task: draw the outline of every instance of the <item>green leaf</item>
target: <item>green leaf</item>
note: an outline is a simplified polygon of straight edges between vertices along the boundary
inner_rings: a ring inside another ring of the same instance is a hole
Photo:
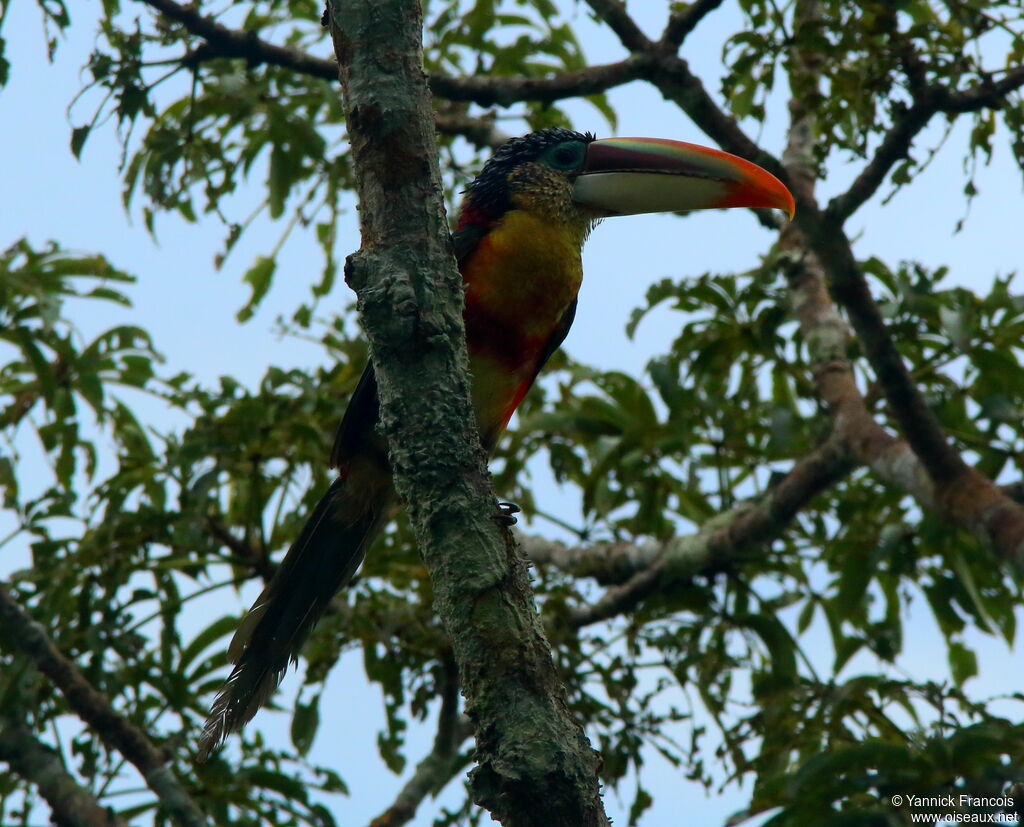
[[[308,754],[317,733],[320,721],[319,708],[320,695],[316,694],[307,704],[297,703],[292,719],[290,734],[292,743],[300,755],[304,756]]]
[[[953,679],[958,686],[962,686],[966,680],[978,674],[978,664],[976,654],[959,641],[950,641],[948,648],[948,657]]]
[[[257,307],[268,291],[276,268],[276,259],[260,255],[255,264],[244,274],[243,281],[249,284],[252,292],[249,301],[236,315],[237,321],[242,322],[248,321],[253,315]]]
[[[77,127],[72,130],[70,145],[71,151],[76,159],[80,159],[82,150],[85,142],[89,135],[91,130],[91,125],[85,125],[87,126]]]
[[[996,634],[999,627],[992,619],[986,607],[969,565],[960,552],[955,548],[949,550],[949,558],[952,566],[969,597],[979,619],[981,627],[986,631],[992,634]]]
[[[293,777],[285,773],[257,766],[243,768],[244,777],[255,787],[260,787],[275,791],[288,799],[305,803],[308,799],[308,792],[301,779]]]
[[[796,654],[796,646],[791,635],[778,619],[773,616],[761,614],[748,614],[736,618],[737,624],[754,632],[764,643],[770,656],[770,667],[774,677],[789,682],[797,677]]]
[[[283,213],[286,200],[290,190],[292,177],[289,159],[281,145],[276,144],[271,151],[268,175],[268,201],[271,218],[279,218]]]
[[[186,647],[182,650],[178,660],[178,670],[182,673],[186,673],[194,661],[206,648],[227,635],[231,634],[238,628],[239,620],[238,615],[225,615],[212,622],[193,638]]]
[[[638,824],[643,813],[653,805],[654,801],[651,795],[642,787],[638,786],[635,798],[631,805],[629,812],[629,825],[634,825]]]

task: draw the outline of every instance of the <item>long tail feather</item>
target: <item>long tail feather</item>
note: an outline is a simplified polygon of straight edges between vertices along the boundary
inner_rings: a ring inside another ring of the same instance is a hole
[[[390,483],[375,474],[374,484],[368,484],[364,474],[346,474],[335,481],[318,504],[273,577],[238,628],[228,648],[228,659],[236,665],[215,701],[198,746],[197,760],[203,761],[222,744],[228,734],[243,727],[269,699],[278,686],[290,662],[295,661],[308,634],[323,615],[331,598],[352,579],[382,522],[390,500]]]

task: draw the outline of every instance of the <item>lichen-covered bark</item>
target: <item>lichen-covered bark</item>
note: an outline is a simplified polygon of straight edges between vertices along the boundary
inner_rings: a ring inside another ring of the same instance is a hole
[[[163,809],[184,827],[207,827],[208,822],[189,793],[168,764],[168,756],[152,742],[148,734],[118,712],[107,697],[89,682],[75,663],[57,648],[44,627],[30,616],[17,601],[8,587],[0,583],[0,625],[5,631],[4,650],[27,656],[36,668],[60,690],[72,711],[95,732],[107,747],[119,751],[139,772],[152,792],[157,796]]]
[[[358,294],[360,314],[376,369],[382,409],[380,416],[398,492],[407,505],[415,533],[434,585],[435,607],[449,634],[477,740],[476,768],[471,774],[474,797],[505,825],[582,827],[607,824],[599,796],[598,757],[571,716],[532,600],[525,560],[506,531],[494,521],[495,501],[470,406],[463,327],[461,281],[452,256],[441,195],[430,101],[422,64],[419,0],[332,0],[332,35],[339,63],[360,204],[362,248],[348,259],[345,277]]]
[[[67,769],[60,753],[37,739],[31,729],[22,722],[8,719],[0,719],[0,762],[6,763],[12,772],[32,781],[51,810],[51,822],[59,827],[126,827],[125,822],[116,816],[112,809],[102,806],[94,795],[80,784]]]

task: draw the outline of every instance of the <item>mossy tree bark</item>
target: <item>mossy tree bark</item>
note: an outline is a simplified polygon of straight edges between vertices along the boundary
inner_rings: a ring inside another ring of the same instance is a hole
[[[346,279],[358,295],[360,317],[370,344],[381,400],[381,426],[387,439],[397,491],[408,507],[415,534],[432,579],[436,609],[450,637],[477,743],[472,781],[475,800],[507,826],[582,827],[607,824],[599,793],[599,758],[571,715],[532,597],[525,558],[495,519],[495,501],[470,404],[460,277],[454,261],[441,192],[431,105],[422,60],[420,4],[415,0],[331,0],[331,30],[339,66],[356,173],[362,237],[362,248],[346,260]]]

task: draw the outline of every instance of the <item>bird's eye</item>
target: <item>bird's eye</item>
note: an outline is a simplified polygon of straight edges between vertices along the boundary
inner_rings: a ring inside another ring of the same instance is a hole
[[[585,144],[579,141],[572,141],[559,144],[547,151],[545,159],[549,165],[556,169],[563,170],[570,170],[581,166],[585,152]]]

